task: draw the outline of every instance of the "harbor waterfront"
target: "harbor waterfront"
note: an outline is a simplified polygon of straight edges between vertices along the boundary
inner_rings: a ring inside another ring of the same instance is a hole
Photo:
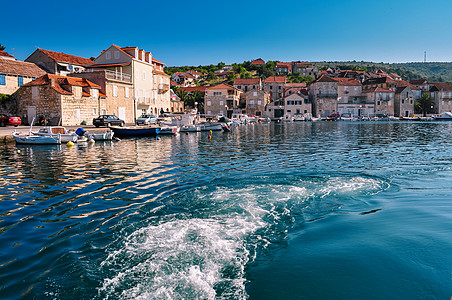
[[[355,299],[451,299],[452,289],[452,122],[383,122],[317,122],[253,124],[238,127],[228,132],[201,132],[156,138],[126,138],[119,141],[75,145],[72,149],[62,145],[17,146],[13,144],[0,144],[0,299],[34,298],[43,299]]]

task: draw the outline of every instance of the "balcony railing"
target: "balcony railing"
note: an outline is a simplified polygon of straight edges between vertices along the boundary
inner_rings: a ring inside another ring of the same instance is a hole
[[[119,72],[109,71],[111,70],[105,70],[107,79],[109,79],[121,81],[128,82],[132,82],[132,80],[131,75]]]
[[[168,84],[159,84],[159,91],[161,92],[165,92],[169,90],[170,89],[170,85]]]
[[[150,105],[151,103],[151,99],[148,97],[141,97],[137,99],[137,103],[140,104]]]

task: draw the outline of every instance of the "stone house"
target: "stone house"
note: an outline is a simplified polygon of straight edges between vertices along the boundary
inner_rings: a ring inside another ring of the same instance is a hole
[[[11,94],[15,92],[20,86],[29,82],[47,73],[41,69],[34,64],[26,62],[18,61],[11,55],[4,51],[0,51],[0,94]]]
[[[194,80],[195,82],[195,76],[187,72],[176,72],[172,75],[171,79],[175,82],[183,86],[187,86],[185,87],[191,86],[195,86]]]
[[[434,102],[434,112],[437,114],[441,114],[445,112],[452,112],[452,85],[448,83],[440,82],[430,82],[427,84],[431,87],[428,92],[430,93]]]
[[[277,62],[276,65],[276,70],[277,74],[283,74],[288,75],[292,74],[292,63],[290,62]]]
[[[239,103],[243,93],[242,91],[227,84],[223,83],[218,85],[209,87],[206,90],[204,110],[206,115],[213,116],[221,114],[226,116],[231,117],[233,113],[241,113],[241,111],[238,111]]]
[[[253,89],[249,90],[245,93],[246,109],[245,113],[249,115],[262,116],[265,110],[265,106],[269,103],[270,103],[270,94],[267,92],[260,89]]]
[[[363,94],[367,97],[367,101],[375,104],[375,108],[374,115],[381,115],[394,116],[394,96],[395,92],[392,90],[386,89],[379,87],[374,87],[374,88],[363,90]]]
[[[137,47],[120,47],[112,45],[94,59],[94,64],[89,66],[87,71],[91,71],[97,69],[103,69],[109,71],[110,76],[131,80],[133,87],[134,112],[135,118],[143,113],[153,113],[162,111],[170,111],[171,107],[170,102],[170,77],[163,70],[163,63],[153,58],[151,53]]]
[[[366,80],[362,83],[363,87],[363,90],[367,90],[378,87],[385,89],[387,89],[396,88],[398,85],[398,81],[393,79],[389,77],[377,77],[375,78],[370,78]]]
[[[319,71],[317,67],[308,62],[302,62],[298,61],[292,63],[292,74],[298,73],[302,76],[312,76],[314,79],[318,77],[319,73]]]
[[[394,117],[411,117],[414,113],[414,107],[415,95],[413,91],[409,86],[400,86],[395,89],[394,102]]]
[[[322,76],[310,84],[309,89],[309,100],[311,101],[312,105],[313,116],[324,118],[331,114],[338,112],[338,81],[326,76],[327,75],[322,75]]]
[[[81,72],[85,70],[86,66],[93,64],[93,61],[90,59],[67,54],[38,48],[27,58],[26,57],[25,62],[29,62],[35,64],[48,73],[65,76],[71,73],[76,73]]]
[[[234,80],[234,82],[233,86],[236,88],[241,90],[245,92],[256,89],[258,90],[262,90],[262,80],[259,78],[238,78]]]
[[[367,97],[363,96],[362,91],[362,84],[357,80],[353,78],[343,77],[332,78],[338,82],[338,113],[340,114],[349,113],[353,116],[367,116],[374,113],[374,106],[373,102],[368,101]]]
[[[105,96],[100,99],[97,113],[98,115],[105,114],[114,114],[127,123],[135,123],[133,94],[133,86],[129,77],[128,79],[120,76],[112,76],[109,70],[101,69],[97,69],[89,72],[77,73],[71,74],[75,77],[84,78],[96,84],[101,88],[100,93]]]
[[[106,96],[100,93],[101,87],[83,78],[69,77],[50,74],[46,74],[33,81],[21,86],[12,96],[16,102],[18,115],[29,123],[35,118],[35,121],[44,118],[52,125],[75,126],[80,125],[82,121],[90,122],[93,118],[97,117],[101,107],[101,98]]]
[[[284,102],[285,115],[286,119],[290,119],[295,115],[312,115],[312,105],[309,100],[308,91],[305,89],[297,89],[291,88],[293,89],[288,90],[285,97],[283,98]]]
[[[278,99],[282,98],[282,94],[287,81],[286,76],[270,76],[264,80],[263,87],[264,91],[266,91],[270,93],[271,101],[275,101]]]

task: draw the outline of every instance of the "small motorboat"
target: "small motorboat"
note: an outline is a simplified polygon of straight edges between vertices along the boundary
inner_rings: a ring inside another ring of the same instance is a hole
[[[437,121],[452,121],[452,112],[445,112],[441,114],[434,117],[434,120]]]
[[[184,125],[186,126],[181,126],[180,128],[180,132],[200,132],[201,130],[201,128],[195,125]]]
[[[34,135],[43,136],[53,136],[60,135],[62,144],[63,143],[72,142],[75,142],[74,143],[78,141],[80,137],[76,132],[69,132],[65,127],[61,126],[44,126],[46,127],[42,127],[37,131],[32,131],[33,136]]]
[[[30,133],[26,134],[14,131],[13,134],[12,134],[17,144],[39,145],[60,144],[61,144],[61,136],[60,134],[48,135],[37,135]]]
[[[220,123],[214,122],[201,122],[203,123],[198,123],[195,125],[199,127],[201,131],[221,131],[222,129],[222,127]]]

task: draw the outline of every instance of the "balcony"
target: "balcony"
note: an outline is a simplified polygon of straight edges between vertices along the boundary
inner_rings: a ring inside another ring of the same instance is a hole
[[[138,104],[149,105],[151,104],[151,99],[148,97],[141,97],[137,99],[137,102]]]
[[[131,83],[132,81],[131,75],[119,72],[109,71],[111,70],[105,70],[106,74],[106,78],[108,79],[122,81]]]
[[[162,93],[168,91],[170,89],[170,85],[168,84],[159,84],[158,88],[160,93]]]

